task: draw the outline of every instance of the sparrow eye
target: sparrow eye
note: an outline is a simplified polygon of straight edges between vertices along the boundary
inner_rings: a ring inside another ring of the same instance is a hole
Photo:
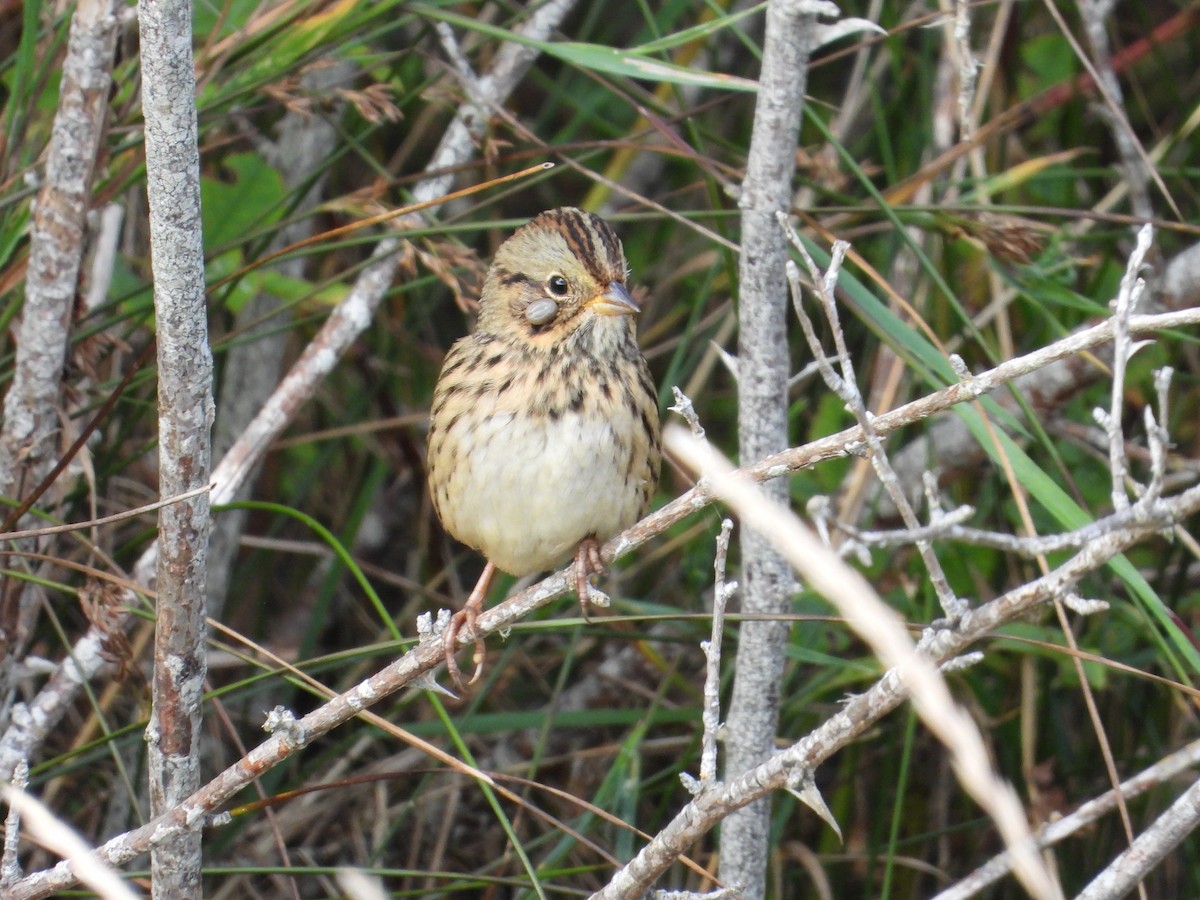
[[[563,276],[559,274],[551,275],[547,282],[547,287],[550,293],[559,297],[563,297],[567,295],[569,291],[569,285],[567,279]]]
[[[528,322],[535,326],[545,325],[554,319],[558,312],[558,305],[554,300],[547,298],[532,301],[526,308],[524,314]]]

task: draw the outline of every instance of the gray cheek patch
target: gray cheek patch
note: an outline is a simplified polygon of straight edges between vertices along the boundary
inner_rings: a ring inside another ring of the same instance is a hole
[[[524,315],[531,324],[536,326],[547,324],[555,318],[558,312],[558,305],[553,299],[545,298],[532,301],[526,308]]]

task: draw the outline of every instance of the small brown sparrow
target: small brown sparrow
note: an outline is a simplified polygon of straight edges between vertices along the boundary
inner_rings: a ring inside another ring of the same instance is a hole
[[[481,672],[483,644],[474,627],[495,569],[519,576],[551,569],[574,555],[577,590],[586,616],[589,577],[603,570],[598,545],[636,522],[648,508],[659,477],[661,434],[655,386],[636,340],[634,317],[640,310],[626,289],[626,264],[621,244],[610,226],[596,215],[570,207],[544,211],[501,244],[485,280],[475,332],[455,342],[445,359],[434,394],[428,439],[428,479],[434,507],[447,532],[483,554],[488,563],[463,608],[452,619],[445,640],[448,671],[458,684],[462,682],[454,656],[457,633],[464,626],[475,635],[475,681]]]

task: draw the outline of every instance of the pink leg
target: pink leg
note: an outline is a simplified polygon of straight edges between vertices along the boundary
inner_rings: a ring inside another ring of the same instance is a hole
[[[477,632],[475,623],[483,608],[489,586],[496,569],[489,560],[462,609],[452,616],[444,635],[445,658],[447,670],[455,684],[461,689],[465,688],[455,656],[459,632],[465,627],[472,635],[474,639],[473,663],[475,667],[474,672],[468,684],[473,684],[481,677],[485,655],[484,638]]]
[[[577,593],[584,621],[590,621],[588,614],[590,603],[588,585],[589,578],[594,574],[598,575],[604,572],[604,566],[600,554],[600,546],[593,537],[585,538],[578,548],[575,560],[575,573]]]

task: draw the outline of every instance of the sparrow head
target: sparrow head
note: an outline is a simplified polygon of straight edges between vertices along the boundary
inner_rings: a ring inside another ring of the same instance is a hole
[[[536,344],[550,344],[577,333],[582,327],[605,332],[611,327],[621,334],[633,335],[632,317],[640,311],[625,286],[627,271],[622,245],[610,226],[601,217],[575,208],[567,207],[545,211],[520,228],[500,246],[485,281],[477,330],[520,337]]]

